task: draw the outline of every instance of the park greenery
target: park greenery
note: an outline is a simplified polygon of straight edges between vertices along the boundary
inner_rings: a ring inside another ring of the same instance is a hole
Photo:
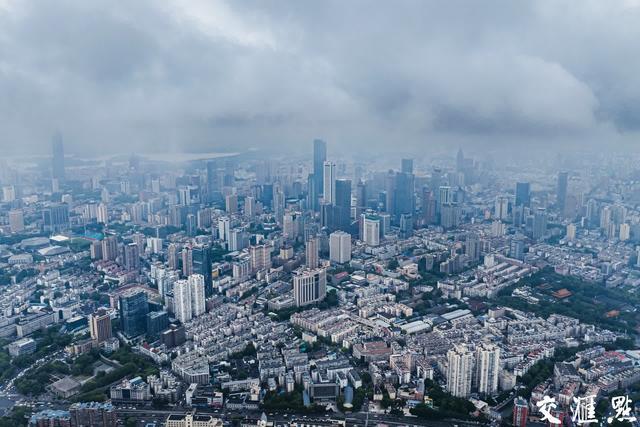
[[[533,313],[545,318],[552,314],[564,315],[578,319],[582,322],[591,324],[615,331],[628,331],[638,326],[638,314],[633,310],[626,311],[620,307],[638,306],[640,299],[636,294],[623,289],[607,288],[601,284],[583,281],[579,278],[557,274],[550,268],[546,268],[529,277],[523,278],[516,284],[502,290],[493,302],[497,305],[504,306]],[[536,290],[543,300],[538,304],[533,304],[524,300],[511,295],[514,289],[524,286],[528,286]],[[552,293],[561,289],[566,289],[571,292],[571,296],[559,300],[553,297]]]

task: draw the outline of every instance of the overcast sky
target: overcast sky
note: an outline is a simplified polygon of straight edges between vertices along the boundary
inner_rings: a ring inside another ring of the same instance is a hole
[[[49,151],[52,133],[61,130],[68,152],[122,152],[158,150],[236,150],[243,147],[294,147],[302,144],[306,150],[314,137],[322,137],[335,147],[401,147],[405,150],[429,150],[432,143],[484,147],[589,144],[636,144],[640,128],[640,0],[566,1],[297,1],[144,1],[52,1],[0,0],[0,147],[6,151]]]

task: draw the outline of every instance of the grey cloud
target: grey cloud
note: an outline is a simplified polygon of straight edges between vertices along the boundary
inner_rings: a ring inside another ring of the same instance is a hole
[[[397,2],[334,1],[322,2],[248,1],[86,2],[65,0],[55,2],[0,0],[0,146],[6,150],[47,150],[51,132],[61,128],[72,151],[170,149],[174,150],[224,149],[270,145],[294,147],[319,135],[340,145],[357,147],[400,143],[419,148],[427,141],[453,141],[469,144],[517,144],[521,140],[539,139],[632,141],[640,127],[640,57],[634,54],[640,34],[640,6],[630,2],[565,1],[516,2],[508,1],[470,2],[401,1]]]

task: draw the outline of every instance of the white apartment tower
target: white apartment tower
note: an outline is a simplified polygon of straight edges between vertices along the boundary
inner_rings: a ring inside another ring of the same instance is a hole
[[[351,261],[351,238],[350,234],[343,231],[337,231],[330,234],[329,241],[330,256],[330,260],[333,262],[342,264]]]
[[[455,346],[447,352],[447,373],[446,377],[447,381],[447,389],[453,396],[466,398],[470,395],[473,374],[474,356],[465,344],[460,344]]]
[[[205,313],[206,309],[205,302],[205,280],[203,275],[199,274],[192,274],[188,279],[190,286],[191,298],[191,302],[192,316],[195,317],[199,316]]]
[[[498,382],[500,370],[500,348],[493,344],[483,343],[476,348],[476,382],[479,394],[492,394],[498,391]]]
[[[193,315],[191,289],[190,282],[187,280],[179,280],[174,283],[173,291],[174,293],[174,310],[176,318],[181,322],[184,323],[192,319]]]

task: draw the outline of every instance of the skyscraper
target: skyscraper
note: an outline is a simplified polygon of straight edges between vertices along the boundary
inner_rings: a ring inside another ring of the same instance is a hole
[[[374,215],[362,214],[361,218],[362,224],[362,231],[361,240],[366,244],[370,246],[378,246],[380,243],[380,233],[381,221],[379,216]]]
[[[422,194],[422,211],[423,221],[424,225],[433,224],[436,222],[436,199],[432,191],[425,187]]]
[[[62,203],[58,204],[53,204],[42,211],[42,215],[44,228],[45,231],[49,231],[56,232],[67,229],[69,226],[69,209],[67,204]]]
[[[546,235],[547,229],[547,214],[545,208],[538,208],[534,214],[533,222],[532,235],[533,240],[539,240],[543,239]]]
[[[207,162],[207,173],[206,177],[207,181],[207,191],[209,202],[220,202],[222,197],[221,188],[222,185],[220,177],[220,173],[218,169],[218,165],[216,160],[211,160]]]
[[[328,226],[331,231],[337,230],[348,231],[350,230],[351,222],[351,180],[345,179],[340,179],[335,181],[334,186],[335,190],[334,199],[334,203],[331,209],[328,222]]]
[[[394,191],[393,206],[387,210],[393,215],[393,219],[396,224],[399,224],[401,215],[406,214],[413,216],[415,208],[414,197],[414,189],[415,181],[413,173],[399,172],[395,174],[393,193]]]
[[[322,301],[326,295],[326,269],[322,268],[316,268],[314,269],[298,269],[293,272],[293,284],[294,298],[297,306],[303,306]]]
[[[52,143],[52,177],[60,182],[64,181],[65,177],[65,168],[64,151],[62,137],[61,133],[57,133],[53,136]]]
[[[324,174],[324,162],[326,161],[327,151],[326,142],[319,139],[313,140],[313,164],[314,186],[314,191],[315,197],[313,206],[314,210],[318,210],[319,208],[318,198],[324,194],[324,184],[323,180]]]
[[[137,290],[132,290],[119,296],[120,317],[123,332],[129,337],[135,337],[146,332],[146,317],[149,311],[148,300],[147,294],[143,291]]]
[[[515,206],[523,206],[530,207],[530,182],[516,182],[515,199]]]
[[[192,274],[197,274],[202,276],[204,281],[204,290],[207,297],[213,295],[212,271],[211,248],[207,245],[197,245],[192,248]]]
[[[566,206],[568,186],[568,172],[559,172],[557,179],[557,189],[556,193],[557,197],[557,204],[558,210],[560,214],[564,214]]]
[[[411,174],[413,174],[413,167],[414,169],[413,159],[408,158],[405,158],[401,159],[401,169],[402,173]]]
[[[465,344],[458,344],[447,352],[447,373],[446,377],[448,390],[453,396],[466,398],[470,395],[473,372],[473,366],[474,358],[473,354]]]
[[[335,201],[335,192],[336,170],[336,165],[329,161],[325,161],[323,165],[323,204],[333,205]]]

